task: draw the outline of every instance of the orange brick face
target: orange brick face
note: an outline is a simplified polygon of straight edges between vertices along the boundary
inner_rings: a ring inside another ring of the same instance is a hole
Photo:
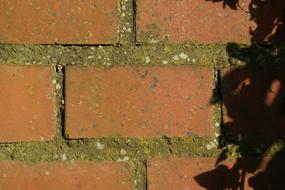
[[[147,185],[149,190],[158,190],[163,189],[167,190],[178,189],[192,189],[199,190],[205,189],[205,187],[200,186],[196,180],[195,182],[195,177],[202,173],[210,171],[214,169],[215,159],[207,159],[199,158],[195,159],[187,158],[172,158],[168,159],[164,158],[165,159],[157,159],[149,160],[147,164],[148,168],[147,178],[148,180]],[[214,187],[213,184],[221,185],[222,188],[222,181],[225,180],[225,177],[218,173],[219,176],[209,178],[206,182],[213,185],[207,187]],[[218,187],[213,189],[219,189]]]
[[[50,139],[54,136],[56,124],[55,122],[56,116],[55,105],[54,88],[52,82],[52,77],[53,69],[48,66],[27,66],[5,65],[0,65],[0,127],[1,131],[0,136],[0,142],[28,141],[41,140],[46,140]]]
[[[37,163],[14,161],[15,162],[7,161],[0,161],[0,188],[8,190],[20,190],[24,189],[35,190],[39,189],[44,190],[59,189],[66,190],[97,189],[108,190],[106,189],[129,190],[133,189],[132,177],[132,171],[129,165],[121,163],[99,163],[78,161],[70,163],[71,162],[63,162],[53,163],[47,162],[41,163]]]
[[[284,43],[284,37],[278,35],[278,39],[271,39],[272,34],[276,32],[275,30],[276,24],[274,20],[280,20],[277,18],[283,18],[284,10],[283,12],[284,1],[280,0],[272,1],[255,1],[252,5],[250,0],[240,0],[236,9],[230,8],[230,6],[223,7],[223,1],[216,1],[214,4],[212,1],[200,0],[182,0],[178,1],[160,0],[138,0],[137,5],[138,9],[137,18],[137,28],[138,34],[137,38],[139,43],[154,43],[159,40],[177,44],[188,41],[208,44],[213,43],[225,43],[230,42],[245,43],[249,44],[252,40],[261,42],[264,41],[277,41],[279,43],[282,38]],[[254,6],[258,6],[257,11],[254,10]],[[235,1],[232,3],[229,1],[225,1],[232,5]]]
[[[85,1],[77,0],[65,0],[61,1],[53,0],[9,0],[11,1],[1,0],[0,3],[0,43],[33,44],[52,44],[56,43],[61,44],[112,44],[117,42],[117,27],[118,23],[117,14],[117,1],[113,0],[89,0]]]
[[[153,137],[166,135],[169,136],[187,136],[192,134],[201,135],[211,135],[212,127],[212,111],[210,103],[212,92],[212,73],[211,68],[207,67],[175,66],[156,66],[152,67],[144,66],[140,67],[130,66],[122,66],[106,70],[98,68],[68,67],[66,71],[66,102],[65,129],[70,138],[74,138],[116,136],[131,137]]]

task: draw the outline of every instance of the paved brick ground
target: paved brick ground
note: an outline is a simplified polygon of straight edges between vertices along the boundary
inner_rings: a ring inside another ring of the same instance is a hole
[[[157,190],[242,189],[246,190],[259,189],[284,189],[285,176],[284,151],[285,98],[284,51],[285,29],[284,25],[285,1],[281,0],[10,0],[0,0],[0,189],[15,190],[25,189],[32,190],[86,190],[90,189],[109,190]],[[234,160],[237,155],[243,157]]]

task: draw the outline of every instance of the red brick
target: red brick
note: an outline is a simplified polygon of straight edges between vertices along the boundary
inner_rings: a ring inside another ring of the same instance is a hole
[[[44,0],[46,1],[38,0],[0,0],[0,43],[33,44],[52,44],[56,43],[63,44],[108,44],[117,42],[117,27],[118,23],[117,14],[117,0],[99,0],[101,1],[87,0],[83,1],[79,0]]]
[[[154,159],[147,162],[147,185],[149,190],[159,190],[163,189],[165,190],[182,189],[188,190],[193,189],[197,190],[200,189],[204,189],[195,181],[194,177],[198,175],[213,169],[215,164],[215,159],[192,158],[169,158],[171,159],[163,158],[158,159]],[[214,181],[218,179],[213,179],[213,183],[220,183],[222,179]]]
[[[111,189],[122,190],[131,190],[133,186],[132,181],[132,171],[128,165],[120,163],[99,163],[79,161],[73,162],[53,162],[35,163],[15,161],[0,161],[0,188],[7,190],[20,190],[24,189],[35,190],[41,189],[42,190],[50,190],[54,189],[69,190],[94,189],[107,190]]]
[[[56,116],[55,105],[54,88],[52,82],[52,77],[53,69],[48,66],[28,66],[6,65],[0,65],[0,132],[0,141],[3,142],[26,141],[51,139],[54,135],[55,131],[55,120]]]
[[[107,70],[102,68],[80,67],[68,67],[66,70],[66,96],[65,129],[70,138],[115,136],[132,137],[152,137],[165,135],[170,136],[186,136],[190,134],[205,135],[211,134],[212,128],[212,111],[210,103],[212,92],[212,75],[211,68],[198,66],[143,66],[139,67],[135,66],[117,66]]]
[[[276,21],[282,22],[285,2],[283,0],[269,1],[257,1],[250,5],[250,0],[239,0],[239,6],[236,11],[228,6],[223,7],[223,0],[214,2],[205,0],[181,0],[177,1],[165,0],[138,0],[137,7],[138,8],[137,19],[138,42],[143,43],[154,42],[158,40],[166,40],[171,43],[179,43],[187,41],[195,41],[201,43],[224,43],[228,42],[249,43],[252,37],[256,41],[280,41],[275,37],[284,39],[284,32],[280,33],[281,28],[277,26]],[[257,9],[252,8],[256,5]],[[228,3],[233,3],[229,0]],[[251,13],[246,13],[247,10]]]
[[[225,126],[224,135],[237,134],[244,138],[253,135],[260,135],[266,137],[277,137],[285,135],[285,117],[284,112],[285,108],[284,106],[285,90],[284,86],[285,82],[285,67],[281,65],[275,65],[275,66],[263,69],[249,66],[236,69],[228,69],[223,71],[222,80],[222,101],[224,106],[223,119]]]
[[[161,158],[148,161],[147,166],[147,184],[149,190],[170,190],[177,189],[190,190],[211,189],[215,190],[228,189],[242,189],[246,190],[259,189],[284,189],[284,172],[285,174],[284,160],[280,159],[265,159],[261,160],[255,159],[240,159],[236,161],[225,161],[215,166],[216,159],[212,158]],[[242,172],[244,172],[244,182],[242,183],[243,189],[240,185],[242,177],[241,176]],[[273,187],[271,188],[264,188],[266,187]]]

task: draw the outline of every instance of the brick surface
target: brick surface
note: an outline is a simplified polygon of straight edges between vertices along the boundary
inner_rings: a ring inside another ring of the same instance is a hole
[[[108,70],[100,68],[80,67],[68,67],[66,70],[66,95],[65,130],[70,138],[95,137],[113,136],[134,137],[152,137],[165,135],[170,136],[185,136],[193,134],[202,135],[210,135],[212,130],[212,112],[210,101],[212,94],[212,73],[211,68],[198,66],[144,66],[140,67],[132,66],[118,66]]]
[[[122,190],[131,190],[133,186],[132,181],[132,174],[131,169],[128,165],[120,163],[97,163],[78,161],[70,163],[68,162],[47,163],[49,162],[40,163],[36,163],[13,161],[0,161],[0,188],[7,190],[20,190],[24,189],[35,190],[50,190],[54,189],[67,190],[81,190],[94,189],[107,190],[111,189]]]
[[[102,44],[117,43],[117,27],[118,23],[117,14],[117,0],[87,0],[83,1],[79,0],[64,0],[60,1],[56,0],[8,0],[10,1],[0,0],[0,43],[12,43],[21,44],[25,43],[30,44],[52,44],[56,43],[63,44]]]
[[[236,69],[228,69],[223,71],[222,82],[222,93],[224,109],[223,115],[223,119],[225,126],[225,135],[238,134],[244,138],[253,134],[268,137],[272,136],[276,137],[285,135],[285,127],[284,129],[285,119],[284,111],[285,109],[284,105],[285,91],[284,87],[285,81],[285,67],[281,65],[278,65],[268,68],[244,67]]]
[[[201,43],[224,43],[228,42],[249,43],[253,37],[255,41],[274,41],[277,36],[284,39],[284,29],[282,34],[276,23],[283,18],[285,4],[283,0],[267,1],[255,1],[250,5],[251,0],[228,1],[186,0],[173,1],[167,0],[138,0],[137,5],[138,10],[137,17],[138,42],[143,43],[155,42],[158,40],[166,40],[171,43],[180,43],[186,41],[195,41]],[[239,3],[235,11],[234,7],[227,6],[223,7],[223,1],[233,6],[235,2]],[[273,37],[274,32],[276,35]]]
[[[158,190],[162,189],[166,190],[181,189],[189,190],[193,189],[197,190],[202,189],[206,189],[197,184],[199,183],[195,181],[194,177],[198,175],[211,170],[215,168],[215,159],[207,159],[195,158],[191,159],[183,158],[171,158],[169,159],[165,158],[160,159],[155,159],[147,161],[147,185],[149,190]],[[224,178],[216,179],[209,178],[207,181],[208,183],[219,184],[224,180]]]
[[[215,190],[228,189],[242,189],[246,190],[259,189],[284,189],[284,175],[285,173],[284,160],[280,159],[265,159],[261,160],[255,159],[242,159],[234,161],[225,161],[215,166],[216,159],[212,158],[163,158],[161,159],[157,159],[149,160],[147,164],[147,185],[149,190],[161,190],[159,189],[169,190],[178,189],[189,190],[196,189],[194,190],[207,189]]]
[[[48,66],[28,66],[6,65],[0,65],[0,132],[0,142],[26,141],[51,139],[55,132],[55,122],[56,114],[55,107],[54,88],[52,82],[52,68]]]

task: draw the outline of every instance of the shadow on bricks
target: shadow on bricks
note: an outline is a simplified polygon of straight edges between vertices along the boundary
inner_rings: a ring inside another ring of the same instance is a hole
[[[200,174],[194,178],[201,187],[211,190],[221,190],[226,189],[241,190],[245,189],[266,190],[273,190],[284,189],[285,182],[285,80],[284,47],[276,46],[284,44],[285,36],[283,21],[285,6],[285,0],[251,0],[249,4],[248,10],[244,10],[257,25],[256,29],[248,29],[253,38],[251,39],[252,45],[246,47],[231,43],[227,44],[227,51],[231,58],[241,63],[238,67],[233,67],[225,69],[220,72],[220,81],[219,90],[223,106],[223,124],[221,127],[221,133],[219,137],[219,147],[223,150],[216,162],[215,169]],[[212,2],[222,2],[225,8],[240,9],[239,3],[243,0],[212,0]]]

